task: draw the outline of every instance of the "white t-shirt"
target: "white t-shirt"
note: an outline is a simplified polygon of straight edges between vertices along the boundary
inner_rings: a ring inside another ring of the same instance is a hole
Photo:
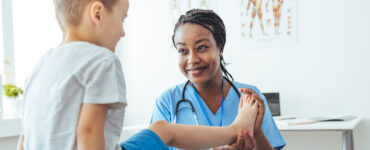
[[[123,125],[124,111],[126,104],[125,84],[121,66],[119,59],[115,54],[108,49],[84,42],[73,42],[50,50],[43,56],[29,77],[25,85],[22,125],[22,129],[25,137],[24,144],[26,150],[73,150],[77,149],[76,134],[80,111],[82,103],[109,104],[109,108],[106,119],[104,128],[105,146],[105,150],[114,150],[121,149],[118,143]]]

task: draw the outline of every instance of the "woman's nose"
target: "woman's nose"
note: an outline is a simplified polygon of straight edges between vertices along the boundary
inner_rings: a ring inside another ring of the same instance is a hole
[[[188,56],[188,64],[195,64],[199,62],[200,60],[200,59],[197,53],[195,52],[190,52]]]

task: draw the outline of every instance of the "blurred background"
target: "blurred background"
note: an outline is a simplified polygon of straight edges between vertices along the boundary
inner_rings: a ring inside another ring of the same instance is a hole
[[[284,7],[281,17],[282,21],[288,19],[288,9],[286,4],[290,4],[293,28],[289,30],[287,24],[281,23],[281,35],[274,33],[272,9],[268,9],[273,4],[265,5],[268,0],[264,0],[262,9],[265,14],[263,20],[268,36],[261,35],[260,20],[256,15],[252,32],[254,37],[250,37],[250,22],[245,11],[247,1],[205,0],[194,1],[188,0],[162,0],[158,1],[146,0],[131,0],[127,19],[124,25],[126,36],[118,43],[117,54],[121,60],[126,81],[128,105],[125,116],[125,126],[129,126],[149,123],[156,98],[167,89],[175,85],[186,81],[178,67],[178,55],[172,44],[171,37],[173,33],[173,29],[179,15],[192,8],[201,8],[212,9],[220,15],[226,26],[227,37],[224,55],[225,61],[231,64],[226,66],[236,81],[255,85],[263,92],[280,92],[281,115],[309,116],[355,115],[363,118],[359,125],[354,131],[354,144],[356,150],[370,150],[370,108],[370,9],[370,0],[354,0],[350,1],[340,0],[284,0]],[[0,43],[3,83],[12,83],[22,88],[24,82],[39,58],[49,49],[58,46],[62,38],[62,34],[55,18],[53,2],[49,0],[28,1],[24,0],[1,0]],[[282,132],[283,136],[287,143],[286,149],[297,149],[338,150],[342,148],[341,132]],[[0,134],[0,147],[12,148],[16,142],[16,136],[4,136]],[[278,41],[273,43],[268,41]],[[248,45],[258,45],[253,47]]]

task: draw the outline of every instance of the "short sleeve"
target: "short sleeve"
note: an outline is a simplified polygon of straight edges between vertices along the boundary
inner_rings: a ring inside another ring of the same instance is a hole
[[[126,104],[126,90],[125,83],[121,66],[119,61],[114,59],[108,59],[99,64],[92,68],[92,72],[88,74],[88,79],[85,86],[83,103],[107,104],[114,103],[121,103]]]
[[[256,87],[252,89],[255,90],[259,96],[263,99],[265,107],[265,112],[263,122],[261,127],[266,137],[272,146],[278,150],[283,148],[286,144],[286,143],[283,138],[274,121],[272,115],[268,106],[267,101],[264,95],[260,92],[258,88],[257,89]]]
[[[151,119],[150,124],[154,123],[156,121],[160,120],[164,120],[168,122],[172,121],[171,120],[171,114],[169,110],[170,106],[167,102],[171,101],[169,100],[170,96],[170,94],[168,91],[164,93],[158,98],[157,98],[154,109],[152,115]]]

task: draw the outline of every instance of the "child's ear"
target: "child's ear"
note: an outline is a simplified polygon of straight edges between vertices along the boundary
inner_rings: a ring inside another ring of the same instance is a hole
[[[94,1],[90,6],[89,16],[94,24],[96,25],[100,25],[101,19],[102,19],[102,15],[104,10],[104,5],[99,1]]]

